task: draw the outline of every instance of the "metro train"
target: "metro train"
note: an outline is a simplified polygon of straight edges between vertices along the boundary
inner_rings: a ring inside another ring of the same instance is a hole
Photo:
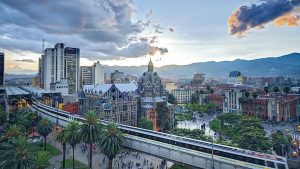
[[[218,144],[214,144],[213,152],[215,156],[233,163],[238,164],[246,168],[277,169],[288,169],[287,162],[285,158],[279,156],[260,153],[252,151]],[[143,138],[158,142],[161,144],[166,144],[176,146],[190,150],[199,152],[200,153],[206,155],[206,157],[210,157],[212,152],[212,143],[179,136],[154,131],[121,124],[118,124],[118,128],[124,133],[126,134]],[[84,117],[71,115],[70,113],[60,110],[54,108],[40,103],[33,102],[32,107],[41,111],[47,112],[51,112],[53,118],[58,118],[64,120],[66,123],[72,120],[75,120],[81,122],[85,121]],[[107,124],[107,121],[101,120],[101,124]]]

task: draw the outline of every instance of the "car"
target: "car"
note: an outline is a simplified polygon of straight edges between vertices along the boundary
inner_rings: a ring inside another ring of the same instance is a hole
[[[38,143],[42,142],[42,137],[40,136],[34,136],[30,138],[26,141],[29,143]]]
[[[296,151],[293,151],[291,155],[293,156],[291,157],[297,158],[298,154]]]
[[[297,147],[297,142],[294,138],[291,142],[291,143],[293,147]]]

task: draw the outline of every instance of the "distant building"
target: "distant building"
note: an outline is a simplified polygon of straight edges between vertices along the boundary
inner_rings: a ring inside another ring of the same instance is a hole
[[[102,66],[98,60],[92,67],[92,84],[95,85],[101,84],[105,84],[104,68],[103,65]]]
[[[166,86],[166,90],[170,93],[172,92],[170,91],[177,89],[177,87],[175,83],[171,82],[168,82],[164,85]]]
[[[228,82],[230,84],[236,85],[239,84],[243,84],[244,77],[243,79],[241,72],[237,71],[232,71],[229,73]]]
[[[3,86],[4,84],[4,69],[5,63],[4,65],[5,57],[4,53],[0,52],[0,86]]]
[[[60,81],[55,83],[50,83],[50,91],[53,91],[60,92],[62,96],[68,95],[69,91],[68,87],[68,83],[67,79],[60,79]]]
[[[136,84],[132,83],[121,83],[117,84],[105,84],[93,86],[93,85],[83,85],[83,91],[79,92],[78,101],[79,99],[79,107],[80,115],[87,111],[92,110],[100,114],[101,119],[111,121],[122,124],[134,126],[137,126],[137,99],[138,93],[136,92],[137,88]]]
[[[39,69],[38,73],[39,77],[39,81],[42,88],[49,90],[50,90],[50,84],[53,83],[60,82],[62,78],[63,79],[67,79],[68,83],[68,94],[72,94],[77,92],[79,87],[79,73],[80,69],[79,65],[80,53],[80,49],[76,48],[65,47],[63,43],[57,43],[54,48],[49,48],[45,49],[44,53],[40,59],[39,60]]]
[[[191,87],[196,89],[202,86],[200,85],[203,85],[205,80],[205,74],[197,73],[195,73],[191,82]]]
[[[124,72],[120,72],[119,70],[115,70],[114,72],[110,74],[110,77],[111,83],[120,83],[124,82]]]
[[[69,94],[72,94],[77,92],[79,88],[79,84],[80,68],[79,63],[80,65],[80,50],[77,48],[66,47],[65,49],[65,53],[66,65],[66,76],[65,78],[67,79],[68,83]]]
[[[92,81],[93,73],[92,73],[93,71],[91,66],[81,66],[80,69],[80,87],[82,88],[83,85],[93,85]]]
[[[31,82],[32,86],[33,86],[38,88],[39,86],[40,88],[38,76],[34,76],[32,79],[32,84]]]
[[[167,101],[167,93],[163,86],[160,78],[157,73],[158,72],[154,72],[154,66],[151,60],[152,59],[149,60],[147,72],[144,72],[140,78],[138,82],[138,92],[140,97],[139,116],[147,117],[147,119],[153,122],[153,129],[156,130],[160,130],[158,125],[157,124],[157,117],[158,119],[156,108],[157,104],[161,103],[167,105],[169,108],[169,112],[166,112],[171,118],[173,121],[174,113],[172,106],[168,106]]]
[[[223,112],[231,112],[240,113],[242,111],[241,106],[240,100],[243,98],[243,92],[242,92],[238,89],[230,89],[232,90],[227,90],[225,93],[224,103]]]
[[[100,63],[98,60],[96,63],[95,63],[91,66],[81,66],[80,69],[80,87],[82,88],[83,85],[93,85],[95,86],[99,84],[105,84],[104,77],[104,68]]]
[[[190,102],[191,101],[191,97],[193,93],[194,95],[194,91],[190,89],[181,87],[178,89],[172,90],[171,92],[175,98],[177,103],[181,104],[185,104]]]

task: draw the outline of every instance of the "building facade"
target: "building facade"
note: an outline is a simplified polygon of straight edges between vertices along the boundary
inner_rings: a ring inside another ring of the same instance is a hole
[[[92,67],[92,84],[95,85],[101,84],[105,84],[104,71],[104,69],[103,64],[102,66],[98,60]]]
[[[120,83],[124,82],[124,72],[120,72],[119,70],[115,70],[114,72],[110,74],[110,79],[111,83]]]
[[[80,69],[80,87],[81,89],[83,85],[93,85],[92,81],[93,73],[92,73],[93,71],[91,66],[81,66]]]
[[[227,90],[225,93],[224,103],[223,112],[231,112],[240,113],[242,111],[241,104],[241,100],[243,97],[243,92],[242,92],[238,89],[230,89],[232,90]]]
[[[65,47],[63,43],[57,43],[54,48],[49,48],[45,49],[44,53],[40,59],[39,60],[39,80],[41,87],[45,89],[50,90],[50,83],[53,83],[60,82],[61,79],[67,79],[68,83],[68,89],[69,94],[72,94],[77,92],[79,87],[79,73],[80,69],[79,65],[80,59],[80,49],[76,48]]]
[[[81,114],[88,111],[92,110],[98,113],[101,119],[127,125],[137,126],[137,107],[138,102],[137,88],[136,84],[132,83],[122,83],[118,84],[105,84],[93,86],[93,85],[83,85],[83,91],[79,93],[79,110]]]
[[[191,101],[191,97],[193,93],[194,95],[194,91],[188,88],[179,87],[181,88],[173,90],[171,92],[175,98],[178,104],[185,104],[190,102]]]
[[[0,86],[3,86],[4,84],[4,66],[5,56],[3,52],[0,52]]]

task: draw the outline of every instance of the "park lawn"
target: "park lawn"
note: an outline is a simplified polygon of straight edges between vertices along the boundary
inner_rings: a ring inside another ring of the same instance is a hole
[[[46,151],[49,151],[51,156],[53,157],[61,154],[62,153],[59,149],[48,143],[47,143],[46,147]],[[44,144],[42,143],[39,144],[40,150],[44,150]]]
[[[52,145],[47,143],[46,149],[48,150],[46,151],[49,151],[51,156],[56,156],[61,154],[62,152],[58,149]]]
[[[169,169],[190,169],[186,166],[184,166],[180,164],[175,164]]]
[[[75,164],[75,168],[78,169],[88,169],[88,166],[84,164],[77,160],[74,160]],[[73,159],[66,159],[66,164],[65,162],[66,168],[67,169],[72,168],[73,165],[72,160]],[[63,162],[61,162],[61,169],[62,169]]]

